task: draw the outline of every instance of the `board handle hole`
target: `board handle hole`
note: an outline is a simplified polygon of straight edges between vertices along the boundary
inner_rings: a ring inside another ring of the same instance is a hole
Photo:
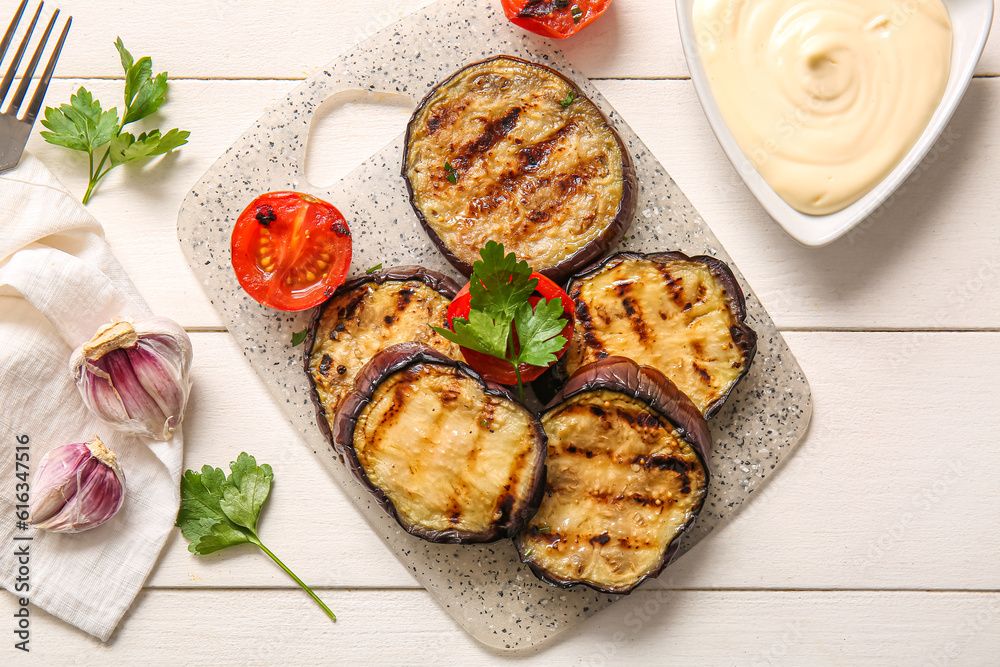
[[[329,96],[316,110],[311,118],[303,168],[306,179],[316,188],[328,188],[351,172],[368,158],[404,132],[415,105],[412,99],[403,95],[365,90],[348,90]]]

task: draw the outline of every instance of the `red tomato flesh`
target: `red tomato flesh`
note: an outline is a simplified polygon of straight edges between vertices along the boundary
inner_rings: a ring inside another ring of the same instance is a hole
[[[578,32],[602,15],[610,4],[612,0],[502,0],[502,6],[508,19],[515,24],[527,30],[546,37],[561,39],[568,37]]]
[[[507,361],[460,346],[462,353],[467,363],[475,370],[488,380],[506,385],[517,385],[517,377],[512,364]],[[557,355],[557,359],[562,357],[568,348],[574,330],[574,302],[557,284],[537,272],[533,272],[531,278],[539,278],[535,293],[529,300],[533,307],[542,299],[547,301],[557,297],[562,301],[567,324],[560,333],[567,341]],[[471,295],[468,282],[459,292],[449,306],[446,314],[449,326],[453,329],[453,319],[460,318],[467,319],[471,308]],[[532,381],[542,374],[548,367],[521,364],[520,369],[522,382]]]
[[[350,266],[352,251],[351,233],[344,217],[333,205],[307,194],[292,192],[272,192],[259,196],[240,214],[233,231],[231,242],[231,260],[239,282],[244,291],[262,305],[284,311],[298,311],[314,307],[329,297],[344,280]]]

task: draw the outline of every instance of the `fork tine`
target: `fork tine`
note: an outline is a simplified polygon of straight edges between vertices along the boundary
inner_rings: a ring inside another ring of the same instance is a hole
[[[38,8],[26,33],[23,38],[19,47],[9,66],[8,70],[0,84],[0,102],[2,102],[6,96],[12,81],[16,74],[16,71],[36,25],[44,3],[40,3]]]
[[[31,99],[28,107],[25,113],[24,120],[29,123],[33,123],[40,109],[48,86],[53,74],[62,49],[72,23],[72,16],[70,16],[61,32],[59,39],[52,53],[36,89]]]
[[[9,107],[9,110],[16,113],[19,108],[29,86],[33,75],[46,45],[55,23],[60,13],[59,9],[56,9],[49,21],[45,30],[27,67],[21,76],[21,81],[15,92]]]
[[[0,44],[0,61],[5,56],[8,47],[11,41],[27,4],[28,0],[22,0],[22,1],[15,14]]]

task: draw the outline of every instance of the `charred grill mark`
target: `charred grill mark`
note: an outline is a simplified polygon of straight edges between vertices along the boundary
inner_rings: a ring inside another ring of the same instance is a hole
[[[443,105],[436,109],[427,122],[427,133],[431,135],[441,128],[453,124],[458,115],[466,109],[469,103],[466,99],[461,102],[453,106]]]
[[[521,172],[532,172],[537,170],[540,165],[547,161],[562,140],[574,131],[578,124],[574,121],[560,127],[550,138],[522,148],[518,151],[519,167]]]
[[[610,541],[609,533],[605,532],[600,535],[590,538],[589,541],[592,545],[598,545],[603,546]]]
[[[340,321],[348,320],[354,318],[366,294],[362,292],[351,297],[350,301],[343,307],[338,309],[337,316]],[[338,325],[338,328],[342,326],[344,325]]]
[[[661,471],[670,471],[684,475],[691,470],[691,463],[677,457],[655,454],[642,460],[645,457],[637,457],[633,462],[640,465],[646,470],[650,470],[654,468]]]
[[[678,307],[683,308],[687,301],[684,294],[684,286],[682,278],[676,277],[671,273],[669,265],[656,263],[654,265],[661,276],[667,292],[670,298]]]
[[[712,385],[712,378],[709,372],[705,369],[698,365],[697,361],[692,361],[692,366],[695,371],[699,376],[705,384]]]
[[[520,200],[522,205],[528,208],[533,208],[532,196],[538,191],[551,186],[555,193],[542,193],[546,196],[538,197],[548,203],[544,208],[532,210],[527,217],[530,221],[541,222],[549,220],[555,212],[563,209],[568,199],[585,187],[590,180],[601,174],[600,160],[592,160],[575,166],[573,173],[561,173],[555,178],[540,178],[529,181],[524,180],[520,189]],[[522,230],[527,233],[531,228],[526,224],[522,224]]]
[[[690,477],[686,474],[681,474],[681,480],[682,484],[681,493],[685,495],[690,494],[691,492]]]
[[[648,326],[645,321],[641,307],[635,298],[631,297],[627,297],[622,300],[622,304],[628,319],[639,340],[644,343],[648,341],[649,337],[649,331]]]
[[[396,303],[396,308],[399,313],[406,310],[410,304],[415,293],[413,289],[409,287],[404,287],[397,292]]]
[[[335,341],[338,339],[338,335],[346,331],[346,327],[341,321],[330,331],[329,339]]]
[[[451,162],[456,169],[466,169],[473,158],[486,152],[504,138],[516,127],[518,118],[523,110],[519,107],[514,107],[501,117],[486,121],[481,133],[478,137],[462,146],[456,153],[455,159]]]
[[[559,142],[576,128],[575,122],[562,127],[551,137],[543,141],[520,149],[518,153],[518,164],[516,168],[501,174],[497,181],[489,185],[481,195],[471,200],[469,204],[469,212],[476,216],[482,216],[498,209],[511,199],[513,193],[519,193],[522,203],[526,203],[526,198],[539,189],[548,186],[552,179],[547,177],[527,179],[528,174],[537,170],[549,157]],[[528,220],[537,224],[551,219],[552,207],[547,209],[530,211],[526,216]],[[456,164],[468,165],[464,158],[456,158]],[[502,127],[505,137],[513,128],[515,122],[510,128]]]
[[[707,294],[707,287],[704,282],[700,282],[698,285],[696,303],[703,303]]]
[[[653,415],[647,412],[641,412],[637,414],[635,419],[637,424],[642,427],[649,428],[662,428],[663,426],[659,419]]]
[[[697,340],[692,340],[690,344],[692,352],[697,358],[704,358],[705,354],[704,346],[701,341]]]
[[[615,281],[612,285],[613,290],[614,290],[618,297],[623,297],[632,291],[633,285],[633,281]]]
[[[498,522],[501,525],[505,525],[509,522],[515,502],[515,497],[507,492],[506,494],[501,495],[496,506],[495,515],[499,515]]]
[[[395,316],[389,315],[388,315],[383,318],[384,323],[388,326],[391,326],[395,320]]]
[[[575,299],[575,313],[577,322],[581,324],[586,329],[593,329],[593,321],[589,307],[587,303],[579,298],[579,293],[571,294],[571,298]]]
[[[346,374],[347,370],[346,366],[342,365],[338,365],[337,370],[337,374],[342,375]]]
[[[482,216],[498,209],[506,203],[511,197],[516,188],[517,181],[522,175],[516,171],[509,171],[504,173],[493,183],[488,186],[483,194],[470,200],[469,207],[470,213],[477,216]]]
[[[319,365],[318,370],[321,375],[325,376],[329,373],[332,362],[332,357],[328,354],[324,354]]]
[[[593,405],[589,407],[590,412],[596,416],[602,417],[606,415],[606,412],[599,406]]]

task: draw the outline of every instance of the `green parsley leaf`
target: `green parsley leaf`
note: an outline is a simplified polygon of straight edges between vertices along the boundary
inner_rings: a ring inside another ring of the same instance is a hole
[[[370,275],[371,274],[381,269],[383,265],[380,263],[366,270],[366,274]]]
[[[514,314],[514,323],[517,333],[520,349],[514,360],[516,364],[525,363],[536,366],[548,366],[557,360],[556,354],[566,343],[565,337],[559,335],[567,322],[563,319],[564,309],[561,299],[555,298],[547,301],[540,300],[533,309],[528,302],[521,304]]]
[[[486,245],[480,252],[481,259],[473,264],[473,278],[470,283],[471,309],[488,313],[497,319],[511,320],[515,309],[519,304],[526,303],[537,286],[539,280],[531,278],[531,269],[526,261],[518,261],[514,253],[505,254],[503,245],[494,241],[488,241]]]
[[[459,345],[490,356],[505,359],[510,335],[510,329],[509,322],[499,321],[480,311],[470,310],[469,319],[455,318],[452,322],[453,330],[437,327],[430,327],[436,332],[445,338]]]
[[[451,330],[432,326],[433,330],[446,339],[468,349],[506,361],[511,364],[517,377],[519,392],[523,401],[523,386],[520,365],[549,366],[557,360],[556,355],[568,341],[560,334],[567,324],[562,299],[539,300],[533,308],[529,300],[538,286],[539,278],[532,278],[532,272],[526,261],[518,261],[514,253],[505,254],[502,244],[490,240],[480,251],[481,260],[474,262],[469,288],[471,297],[468,318],[453,318]]]
[[[574,24],[577,24],[582,19],[583,13],[578,5],[573,5],[570,10],[573,20]]]
[[[567,95],[559,104],[565,108],[567,108],[572,104],[576,97],[576,93],[574,90],[570,90]]]
[[[291,346],[296,347],[304,342],[308,334],[308,327],[298,332],[293,332],[291,340]]]
[[[256,545],[288,574],[319,604],[332,620],[336,620],[333,613],[312,590],[284,565],[260,540],[257,534],[257,524],[260,512],[269,493],[273,476],[272,468],[266,464],[258,466],[254,457],[242,452],[236,461],[230,463],[231,474],[227,477],[221,469],[205,465],[200,473],[188,469],[181,480],[181,499],[176,524],[189,542],[189,551],[197,555],[205,555],[228,547],[249,543]]]
[[[232,522],[255,533],[258,516],[270,490],[273,473],[270,465],[257,466],[254,458],[243,452],[231,466],[232,473],[229,479],[231,483],[223,488],[223,498],[220,502],[221,509]]]
[[[73,149],[91,153],[93,146],[106,144],[114,135],[117,129],[118,117],[117,110],[113,108],[107,111],[103,110],[99,101],[93,99],[92,94],[81,86],[75,95],[71,96],[69,104],[63,104],[58,108],[47,107],[44,113],[45,117],[40,123],[50,131],[39,133],[47,142]]]
[[[457,183],[457,171],[450,163],[446,162],[445,167],[447,174],[446,179],[453,184]]]
[[[48,143],[89,153],[89,185],[82,202],[86,204],[100,180],[114,167],[137,160],[167,153],[186,143],[190,132],[173,129],[162,135],[155,129],[135,136],[123,131],[124,126],[153,114],[163,104],[167,89],[167,72],[152,76],[152,60],[148,57],[143,57],[136,61],[119,38],[115,42],[125,74],[124,111],[120,120],[117,107],[104,111],[88,90],[81,87],[69,102],[57,108],[46,107],[42,124],[47,130],[40,133]],[[107,144],[107,148],[95,167],[95,153]]]
[[[157,129],[149,133],[143,133],[136,137],[129,133],[125,132],[112,139],[109,151],[112,165],[116,166],[144,158],[166,153],[186,143],[190,132],[174,129],[162,136]]]

